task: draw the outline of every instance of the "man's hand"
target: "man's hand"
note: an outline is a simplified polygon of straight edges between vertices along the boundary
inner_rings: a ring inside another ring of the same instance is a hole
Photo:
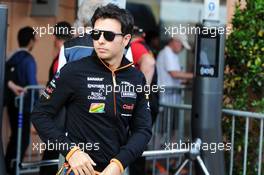
[[[17,96],[21,94],[19,93],[25,92],[24,88],[15,84],[14,82],[10,81],[8,81],[8,87],[16,94],[14,95],[18,95]]]
[[[117,164],[118,163],[112,162],[104,169],[104,171],[99,175],[121,175],[122,174],[120,168]]]
[[[31,127],[31,133],[35,135],[37,135],[37,131],[33,125]]]
[[[83,151],[78,150],[73,153],[73,155],[69,158],[68,162],[71,168],[71,169],[74,173],[74,175],[95,175],[95,170],[94,172],[93,166],[96,166],[95,162],[91,159],[89,155],[83,152]]]

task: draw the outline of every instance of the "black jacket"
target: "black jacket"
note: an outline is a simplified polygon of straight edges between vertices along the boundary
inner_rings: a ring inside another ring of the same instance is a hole
[[[124,57],[121,64],[120,68],[113,72],[109,69],[107,65],[95,55],[90,57],[66,64],[62,69],[59,75],[55,76],[41,96],[41,99],[35,107],[32,114],[32,121],[43,141],[53,143],[66,143],[71,146],[75,144],[82,143],[86,144],[86,149],[84,149],[98,165],[94,168],[98,171],[102,171],[109,163],[112,158],[118,159],[125,168],[127,166],[141,155],[151,137],[151,117],[147,97],[142,89],[145,84],[145,79],[143,74],[134,68],[130,62]],[[53,118],[64,104],[67,108],[66,119],[66,127],[67,135],[56,128]],[[70,148],[59,146],[60,151],[65,157],[69,151]],[[115,85],[115,92],[109,89]],[[87,150],[87,144],[90,145]]]

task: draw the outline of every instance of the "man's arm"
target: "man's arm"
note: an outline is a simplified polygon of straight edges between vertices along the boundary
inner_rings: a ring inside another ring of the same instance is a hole
[[[33,125],[34,125],[41,139],[46,143],[48,142],[54,144],[59,145],[58,151],[65,156],[71,167],[71,169],[75,175],[83,174],[80,172],[83,172],[87,175],[94,175],[94,170],[92,166],[96,165],[89,155],[82,151],[77,147],[72,148],[72,143],[70,139],[65,135],[65,133],[58,129],[55,124],[53,119],[57,114],[60,109],[66,104],[68,100],[71,100],[74,92],[73,88],[71,87],[73,78],[71,77],[73,70],[69,69],[69,66],[65,66],[60,72],[60,76],[56,75],[42,94],[40,99],[34,109],[31,116]]]
[[[34,125],[40,137],[45,143],[49,142],[54,143],[62,143],[69,144],[70,147],[70,140],[66,137],[64,132],[63,132],[57,128],[54,122],[54,117],[56,117],[58,112],[71,96],[73,92],[72,88],[70,87],[71,83],[67,83],[69,77],[71,76],[67,68],[66,70],[61,72],[60,76],[56,76],[49,84],[46,89],[42,92],[41,96],[34,108],[31,116],[33,125]],[[65,156],[66,156],[70,148],[63,150],[58,150]]]
[[[11,89],[14,94],[18,96],[19,95],[21,94],[19,93],[25,92],[24,88],[18,85],[16,85],[13,81],[9,80],[7,84],[8,88]]]
[[[151,84],[155,69],[155,60],[151,54],[147,53],[142,55],[139,62],[138,63],[140,66],[140,70],[142,71],[146,78],[147,84],[149,85]]]
[[[169,71],[169,73],[171,76],[171,77],[179,79],[192,79],[193,78],[193,74],[191,73],[179,71]]]
[[[142,71],[145,76],[146,80],[147,80],[147,84],[149,85],[151,84],[155,69],[155,60],[152,54],[150,54],[148,49],[141,43],[136,42],[132,42],[131,45],[131,50],[133,58],[134,63],[137,65],[139,65],[140,70]]]
[[[26,71],[27,80],[27,84],[30,85],[35,85],[39,84],[37,82],[37,77],[36,79],[37,74],[36,61],[35,63],[34,58],[28,60],[26,66],[27,64],[27,67],[25,71]]]
[[[165,68],[170,75],[172,77],[178,79],[182,79],[184,80],[188,79],[188,80],[193,78],[193,74],[191,73],[189,73],[181,71],[181,69],[178,56],[175,57],[175,55],[170,53],[171,52],[166,52],[164,56],[165,57],[160,59],[164,59],[165,63]]]

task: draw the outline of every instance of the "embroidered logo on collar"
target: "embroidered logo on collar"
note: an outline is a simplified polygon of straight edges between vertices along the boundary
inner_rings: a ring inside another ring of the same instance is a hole
[[[89,111],[91,113],[105,113],[105,103],[91,103]]]

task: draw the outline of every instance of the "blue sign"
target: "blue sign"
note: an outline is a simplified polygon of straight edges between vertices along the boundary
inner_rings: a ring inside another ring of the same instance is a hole
[[[208,7],[210,11],[214,11],[215,9],[215,3],[214,2],[210,2],[208,5]]]

